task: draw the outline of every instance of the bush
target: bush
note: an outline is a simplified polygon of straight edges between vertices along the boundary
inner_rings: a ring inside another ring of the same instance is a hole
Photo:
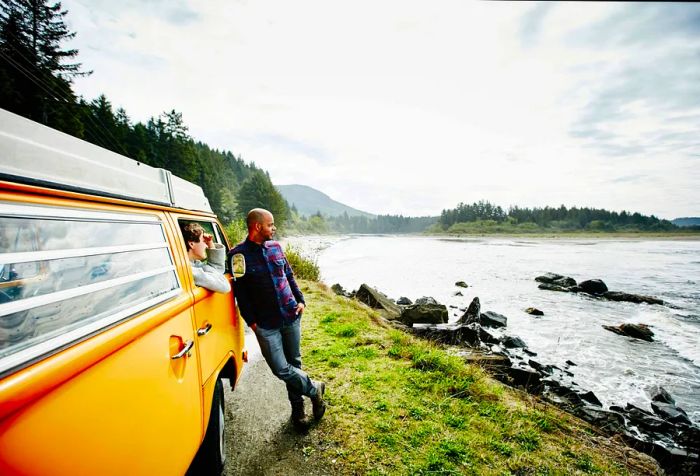
[[[247,227],[244,219],[239,219],[231,222],[224,227],[224,231],[228,238],[229,242],[233,246],[239,243],[245,239],[247,235]]]
[[[288,244],[285,249],[285,253],[288,262],[294,273],[297,278],[309,280],[318,282],[320,279],[320,270],[315,260],[310,259],[302,255],[299,249]]]

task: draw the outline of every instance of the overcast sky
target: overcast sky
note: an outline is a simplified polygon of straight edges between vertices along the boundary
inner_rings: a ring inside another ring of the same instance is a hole
[[[77,93],[90,100],[104,93],[116,107],[123,107],[134,121],[144,121],[171,108],[181,112],[192,136],[216,148],[228,150],[269,171],[274,184],[307,184],[346,204],[369,212],[411,215],[439,214],[442,209],[483,199],[502,206],[587,206],[640,212],[666,218],[700,215],[700,4],[470,3],[462,1],[294,1],[64,0],[69,27],[78,33],[73,43],[85,68],[95,73],[74,83]]]

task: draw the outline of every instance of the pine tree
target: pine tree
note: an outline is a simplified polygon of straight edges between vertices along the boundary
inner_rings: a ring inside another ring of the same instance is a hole
[[[75,33],[69,31],[64,21],[67,11],[63,10],[60,1],[50,4],[46,1],[32,0],[0,0],[0,89],[3,93],[0,106],[16,113],[75,135],[82,136],[82,125],[79,119],[78,106],[71,85],[73,77],[91,73],[81,71],[81,63],[69,62],[79,52],[74,49],[63,49],[60,44],[74,37]]]

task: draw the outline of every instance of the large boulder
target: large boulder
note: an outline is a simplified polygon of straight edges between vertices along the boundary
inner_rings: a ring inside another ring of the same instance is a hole
[[[399,305],[405,306],[413,304],[411,300],[409,298],[402,296],[395,302]]]
[[[448,319],[448,311],[445,305],[439,304],[414,304],[405,307],[401,312],[399,320],[410,327],[415,323],[438,324],[447,323]]]
[[[507,317],[498,313],[491,311],[486,311],[480,315],[481,326],[498,328],[499,327],[506,327],[507,323]]]
[[[608,287],[602,280],[598,279],[594,279],[590,280],[586,280],[578,284],[579,291],[594,295],[602,295],[608,291]]]
[[[660,299],[650,296],[633,294],[623,292],[613,291],[609,291],[602,294],[607,300],[629,302],[640,304],[638,303],[654,304],[663,305],[664,301]]]
[[[684,410],[674,405],[674,404],[652,401],[651,406],[655,414],[659,415],[661,417],[666,421],[676,424],[681,423],[688,425],[692,425],[692,423]]]
[[[527,347],[526,343],[520,338],[516,336],[505,336],[501,341],[502,345],[507,348],[523,348]]]
[[[554,273],[545,273],[547,274],[536,277],[535,280],[541,283],[550,284],[565,288],[569,287],[576,286],[576,280],[570,277],[565,276]]]
[[[357,291],[355,297],[358,301],[362,302],[373,308],[384,310],[389,319],[397,319],[401,314],[401,308],[385,295],[377,290],[368,285],[363,283]]]
[[[675,404],[675,400],[663,387],[658,385],[655,385],[648,389],[648,392],[650,396],[652,401],[671,404]]]
[[[646,324],[633,324],[625,323],[616,327],[614,326],[603,325],[602,327],[610,331],[620,335],[626,336],[651,342],[654,334]]]
[[[472,301],[464,314],[460,318],[456,323],[463,324],[469,324],[473,323],[480,324],[480,302],[478,297],[475,297]]]

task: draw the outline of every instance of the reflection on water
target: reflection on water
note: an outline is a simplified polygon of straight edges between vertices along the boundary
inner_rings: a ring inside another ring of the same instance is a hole
[[[509,317],[506,333],[523,337],[539,362],[563,366],[568,359],[578,364],[568,369],[575,373],[574,379],[580,386],[594,391],[605,405],[632,403],[649,409],[649,397],[644,390],[655,384],[663,385],[695,422],[700,422],[700,348],[700,297],[695,283],[700,281],[700,241],[685,241],[508,239],[492,238],[470,239],[439,239],[420,237],[363,236],[340,240],[324,237],[322,246],[315,245],[317,238],[298,238],[289,240],[306,249],[321,249],[317,256],[323,279],[327,284],[339,283],[347,290],[357,289],[363,281],[378,288],[394,299],[404,295],[413,300],[422,296],[432,296],[444,304],[465,308],[476,295],[481,299],[482,311],[496,311]],[[605,301],[581,295],[538,290],[534,277],[549,271],[571,276],[578,281],[600,277],[612,290],[656,296],[668,302],[669,307]],[[624,322],[649,324],[656,335],[652,343],[622,337],[603,329],[601,325],[617,325]],[[531,306],[543,310],[545,315],[538,318],[522,311]],[[455,296],[455,281],[465,281],[470,288],[460,290],[464,296]],[[450,309],[452,321],[462,314],[456,309]]]

